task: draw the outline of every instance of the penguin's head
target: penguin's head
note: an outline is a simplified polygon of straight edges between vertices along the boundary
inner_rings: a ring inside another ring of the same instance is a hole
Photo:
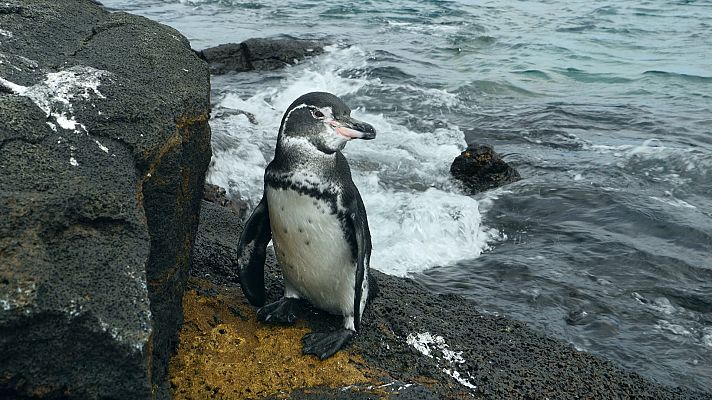
[[[343,149],[347,142],[352,139],[362,139],[369,140],[375,138],[376,134],[374,128],[369,124],[356,120],[350,116],[351,110],[341,99],[334,95],[326,92],[311,92],[296,99],[288,108],[282,120],[278,140],[283,141],[287,138],[303,138],[320,151],[327,154],[331,154]]]

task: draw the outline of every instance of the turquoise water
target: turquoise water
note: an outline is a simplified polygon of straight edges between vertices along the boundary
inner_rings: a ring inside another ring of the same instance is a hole
[[[373,142],[348,144],[347,153],[368,211],[374,238],[373,266],[387,273],[412,276],[435,291],[459,293],[474,300],[482,311],[510,316],[660,382],[712,391],[712,162],[712,3],[705,1],[362,1],[337,4],[323,1],[200,1],[110,0],[103,3],[171,25],[188,37],[195,49],[251,38],[285,35],[326,40],[334,44],[327,54],[279,72],[213,77],[213,101],[216,112],[238,108],[255,114],[257,125],[238,115],[216,113],[212,122],[214,157],[208,179],[228,188],[231,194],[255,202],[260,194],[260,177],[271,155],[281,112],[299,94],[316,89],[333,91],[352,105],[358,117],[374,124],[380,136]],[[516,184],[474,197],[467,196],[448,177],[448,165],[468,141],[491,143],[525,178]]]

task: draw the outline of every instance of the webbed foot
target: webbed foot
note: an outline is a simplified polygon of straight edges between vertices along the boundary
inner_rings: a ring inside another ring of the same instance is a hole
[[[323,360],[332,356],[348,343],[355,334],[355,332],[349,329],[342,328],[332,332],[315,332],[307,334],[303,337],[303,354],[312,354]]]
[[[260,308],[257,312],[258,319],[266,323],[273,324],[292,324],[296,319],[296,315],[294,312],[295,306],[298,301],[297,299],[283,297],[277,301]]]

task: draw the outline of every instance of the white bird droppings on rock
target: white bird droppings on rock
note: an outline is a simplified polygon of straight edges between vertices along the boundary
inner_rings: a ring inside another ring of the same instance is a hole
[[[433,357],[431,353],[430,345],[435,343],[435,338],[428,332],[417,334],[409,334],[406,339],[407,344],[411,345],[417,350],[428,357],[432,358]]]
[[[455,370],[443,369],[443,372],[452,377],[458,382],[464,386],[465,386],[471,389],[476,389],[477,387],[478,386],[472,384],[471,382],[464,378],[463,378],[459,372]]]
[[[13,37],[13,33],[9,31],[1,29],[0,30],[0,37],[11,38]],[[0,41],[1,44],[3,42],[1,41]]]
[[[101,150],[108,154],[109,152],[108,148],[100,143],[98,140],[94,140],[97,145],[98,145]]]
[[[74,66],[58,72],[48,73],[44,81],[31,86],[24,86],[16,84],[0,77],[0,83],[15,94],[30,98],[49,117],[54,117],[57,125],[68,130],[72,130],[77,133],[88,132],[85,126],[77,121],[73,115],[73,107],[71,100],[77,97],[88,99],[92,97],[105,98],[98,89],[101,77],[109,75],[109,72],[86,66]]]
[[[460,365],[466,362],[462,356],[463,351],[457,351],[451,350],[443,337],[439,335],[433,335],[429,332],[414,334],[409,334],[406,339],[407,344],[412,346],[421,353],[428,357],[436,360],[438,365],[443,361],[451,366]],[[442,371],[453,378],[461,384],[471,389],[478,388],[468,380],[457,370],[449,368],[443,368]],[[438,352],[442,356],[437,356]]]

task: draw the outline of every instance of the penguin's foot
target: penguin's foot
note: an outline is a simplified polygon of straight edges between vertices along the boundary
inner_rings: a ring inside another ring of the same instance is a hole
[[[303,354],[312,354],[323,360],[333,355],[349,342],[355,334],[353,330],[342,328],[332,332],[315,332],[307,334],[303,337]]]
[[[273,324],[293,324],[296,319],[296,314],[293,312],[298,301],[297,299],[283,297],[279,300],[273,303],[271,303],[260,308],[257,312],[258,319],[266,323]]]

